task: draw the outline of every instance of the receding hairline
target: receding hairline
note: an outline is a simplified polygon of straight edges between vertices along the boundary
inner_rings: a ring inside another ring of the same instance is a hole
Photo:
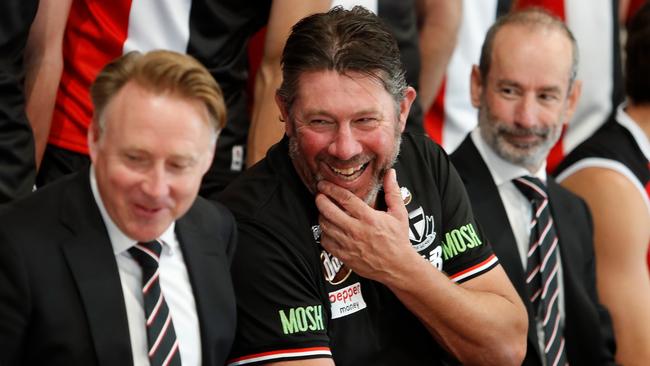
[[[104,133],[108,126],[106,117],[109,112],[114,110],[117,102],[121,99],[127,102],[143,96],[160,97],[169,97],[181,101],[187,102],[195,107],[200,113],[203,122],[216,136],[219,131],[216,127],[207,106],[199,98],[188,96],[178,89],[172,88],[157,88],[155,84],[151,83],[147,79],[134,77],[125,82],[116,93],[111,96],[107,102],[99,115],[94,114],[92,120],[93,127],[100,138],[103,137]],[[127,93],[141,93],[138,95],[127,95]]]
[[[479,69],[481,72],[481,78],[485,81],[490,70],[496,38],[500,34],[502,30],[510,26],[517,27],[532,32],[538,32],[541,30],[555,33],[561,36],[568,41],[570,46],[571,58],[569,74],[569,87],[571,89],[577,76],[579,60],[579,51],[576,39],[571,31],[563,21],[556,16],[545,9],[538,7],[533,7],[520,10],[505,15],[501,17],[489,28],[482,46],[479,63]]]

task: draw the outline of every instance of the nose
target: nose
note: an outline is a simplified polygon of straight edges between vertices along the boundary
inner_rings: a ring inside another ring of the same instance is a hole
[[[330,155],[342,160],[348,160],[361,153],[363,151],[362,146],[356,138],[349,124],[340,124],[337,129],[334,139],[330,145],[328,151]]]
[[[515,115],[515,123],[523,127],[528,128],[533,127],[536,123],[536,101],[534,95],[527,95],[520,99],[517,105]]]
[[[153,166],[147,174],[144,181],[142,185],[142,189],[145,194],[151,198],[158,198],[163,197],[169,194],[169,184],[167,175],[163,166]]]

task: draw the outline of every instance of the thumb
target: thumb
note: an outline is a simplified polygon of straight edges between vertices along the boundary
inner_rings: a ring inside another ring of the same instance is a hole
[[[384,185],[385,199],[389,213],[393,214],[406,215],[406,209],[404,205],[403,200],[401,196],[400,188],[397,181],[395,169],[390,168],[387,172],[384,177]]]

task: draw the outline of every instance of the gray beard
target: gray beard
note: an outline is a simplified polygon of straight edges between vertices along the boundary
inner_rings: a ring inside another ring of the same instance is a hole
[[[402,138],[401,133],[397,132],[396,135],[396,144],[393,155],[388,164],[379,171],[376,178],[369,191],[363,199],[365,203],[374,208],[378,193],[381,189],[383,185],[383,180],[387,170],[393,167],[397,160],[400,151]],[[289,155],[295,167],[302,166],[304,165],[304,161],[301,156],[299,148],[299,144],[296,138],[292,136],[293,137],[289,137]],[[302,181],[313,194],[317,193],[316,184],[324,178],[320,174],[309,172],[312,176],[313,182],[313,186],[306,182],[304,177],[301,176]]]

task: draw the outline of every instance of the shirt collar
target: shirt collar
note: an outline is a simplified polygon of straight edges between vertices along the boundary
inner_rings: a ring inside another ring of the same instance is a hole
[[[547,178],[546,169],[546,164],[545,160],[539,170],[533,174],[523,167],[514,164],[504,159],[494,152],[492,148],[485,142],[480,133],[479,127],[477,127],[471,132],[470,136],[476,147],[486,164],[491,174],[496,185],[498,186],[511,181],[516,178],[524,176],[533,176],[540,179],[542,182],[546,183]]]
[[[94,167],[91,163],[90,172],[90,183],[92,193],[106,227],[113,249],[114,254],[117,255],[127,250],[137,243],[137,241],[129,237],[120,230],[109,215],[104,205],[98,189]],[[162,242],[163,246],[167,246],[172,252],[178,247],[178,242],[175,238],[175,222],[172,222],[170,226],[162,233],[158,239]]]

